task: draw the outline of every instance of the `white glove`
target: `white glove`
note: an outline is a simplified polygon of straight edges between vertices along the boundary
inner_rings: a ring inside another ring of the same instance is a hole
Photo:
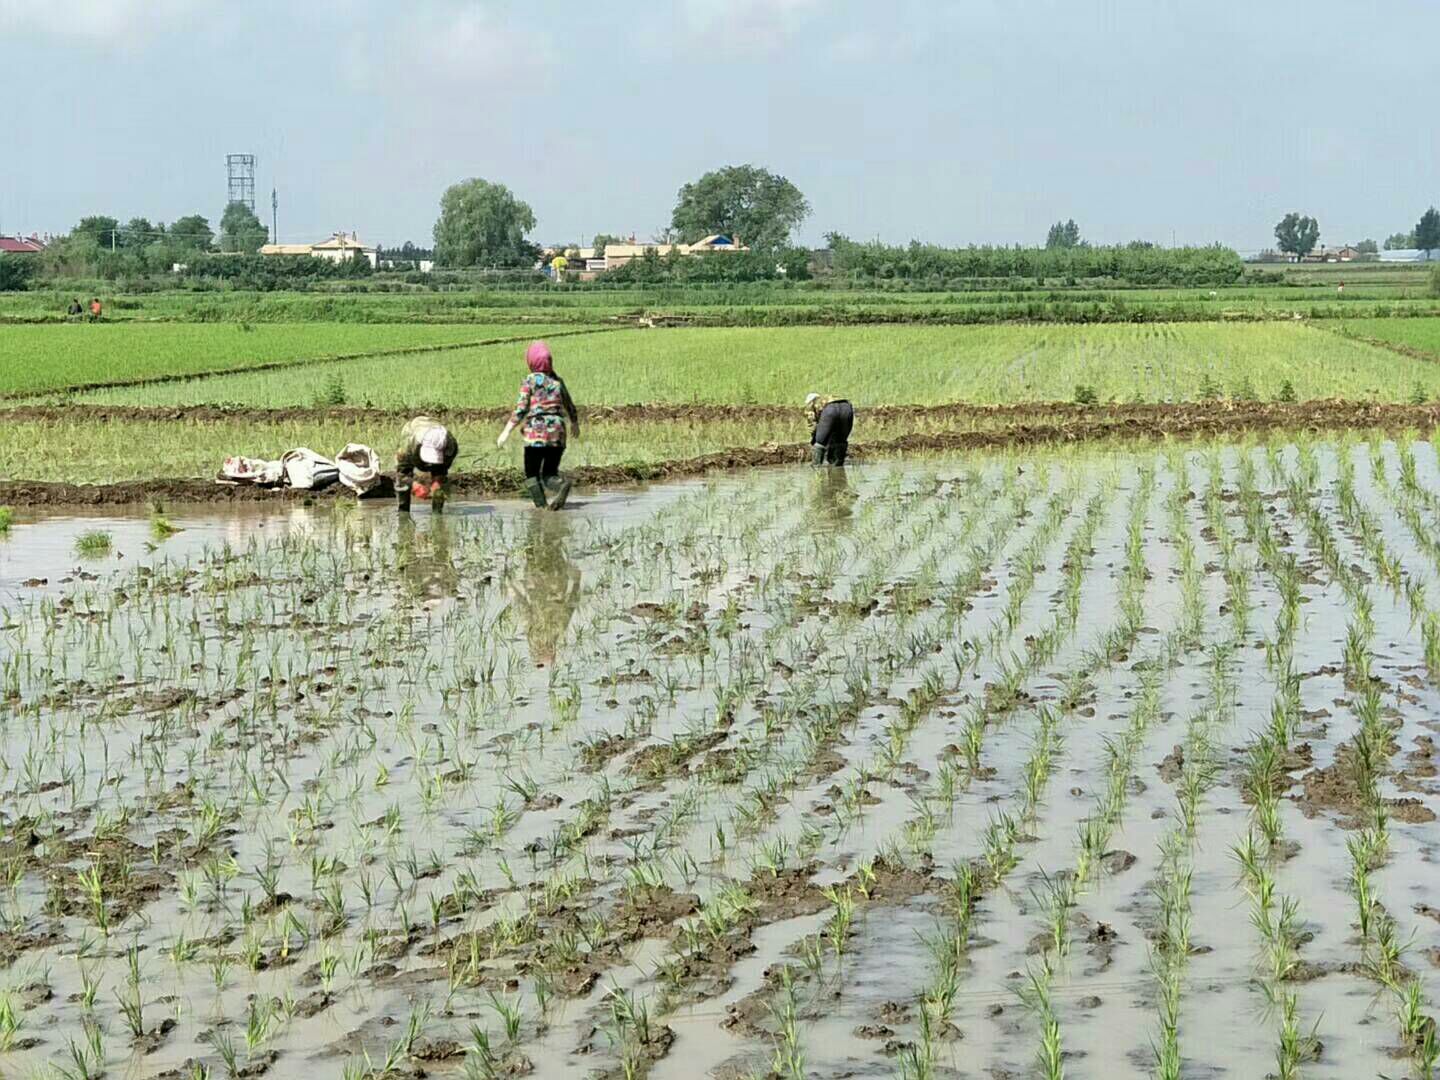
[[[496,443],[497,447],[503,448],[508,438],[508,432],[502,434],[497,438]]]

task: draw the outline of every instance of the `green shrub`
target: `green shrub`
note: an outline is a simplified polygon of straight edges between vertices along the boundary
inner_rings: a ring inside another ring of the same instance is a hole
[[[1096,389],[1093,385],[1085,384],[1076,384],[1073,399],[1076,404],[1087,405],[1098,405],[1098,394]]]
[[[1290,379],[1285,379],[1282,383],[1275,400],[1284,403],[1294,403],[1297,399],[1297,395],[1293,384]]]
[[[38,267],[38,256],[23,254],[0,254],[0,292],[9,291],[21,291],[27,288],[29,283],[35,275]]]
[[[1431,270],[1430,279],[1430,291],[1433,296],[1440,297],[1440,266],[1437,266]]]
[[[13,516],[12,510],[8,507],[0,506],[0,535],[7,534],[12,526]]]
[[[1207,373],[1200,383],[1198,395],[1200,400],[1215,400],[1222,397],[1223,387]]]

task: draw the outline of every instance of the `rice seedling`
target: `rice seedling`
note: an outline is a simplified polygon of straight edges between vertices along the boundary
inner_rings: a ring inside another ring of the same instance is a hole
[[[75,538],[74,546],[76,554],[88,558],[99,558],[110,554],[113,548],[113,535],[107,531],[98,529],[91,529],[81,533]]]

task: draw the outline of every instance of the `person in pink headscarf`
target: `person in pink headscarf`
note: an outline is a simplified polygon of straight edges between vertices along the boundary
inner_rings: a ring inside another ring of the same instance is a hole
[[[566,418],[574,438],[579,438],[580,429],[578,413],[563,380],[555,373],[550,348],[545,341],[535,341],[527,348],[526,361],[530,373],[522,382],[514,411],[496,443],[503,447],[514,429],[520,425],[525,443],[524,460],[527,493],[537,508],[558,510],[565,505],[572,484],[559,476],[559,466],[566,447],[567,435]]]

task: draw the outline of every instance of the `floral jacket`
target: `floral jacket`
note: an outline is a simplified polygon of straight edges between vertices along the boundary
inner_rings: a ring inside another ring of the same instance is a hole
[[[566,442],[566,416],[572,425],[578,425],[578,412],[563,382],[557,376],[531,372],[522,382],[513,416],[517,425],[521,425],[526,446],[564,446]]]

